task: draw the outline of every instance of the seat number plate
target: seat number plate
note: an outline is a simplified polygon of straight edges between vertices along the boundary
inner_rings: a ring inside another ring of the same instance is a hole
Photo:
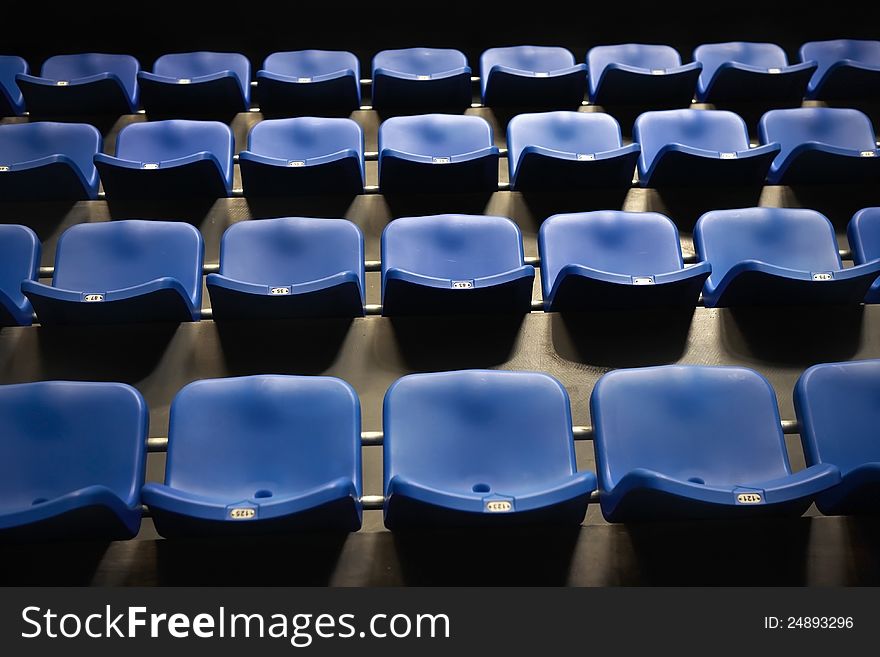
[[[453,289],[473,289],[474,285],[473,281],[469,280],[454,280],[450,282]]]
[[[757,493],[741,493],[736,496],[737,503],[742,504],[759,504],[763,503],[763,499],[761,495]]]
[[[274,287],[270,288],[270,294],[274,296],[290,295],[291,293],[290,287],[284,286]]]
[[[494,513],[499,513],[508,512],[512,511],[512,506],[511,502],[507,501],[500,501],[497,500],[493,501],[486,502],[485,507],[486,511]]]
[[[229,511],[229,517],[234,520],[248,520],[252,519],[257,515],[254,508],[234,508]]]
[[[817,281],[828,281],[833,280],[833,272],[817,272],[812,274],[812,280]]]
[[[104,302],[104,294],[96,293],[91,293],[83,295],[83,301],[88,302]]]

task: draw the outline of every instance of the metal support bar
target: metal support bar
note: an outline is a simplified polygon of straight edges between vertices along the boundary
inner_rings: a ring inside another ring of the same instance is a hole
[[[382,510],[384,505],[385,498],[381,495],[366,495],[361,497],[361,502],[364,510]]]

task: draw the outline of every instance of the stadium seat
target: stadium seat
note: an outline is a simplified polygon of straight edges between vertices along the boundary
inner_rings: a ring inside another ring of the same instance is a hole
[[[640,183],[644,187],[681,186],[697,186],[762,185],[773,158],[780,152],[779,144],[770,144],[750,149],[748,132],[745,122],[737,115],[727,110],[680,110],[652,111],[641,114],[636,120],[634,127],[634,140],[642,147],[638,164]]]
[[[601,508],[606,521],[615,522],[803,514],[818,494],[841,481],[838,469],[831,465],[815,465],[793,474],[790,467],[775,394],[768,381],[755,371],[738,367],[663,366],[613,371],[604,375],[595,386],[590,401]]]
[[[134,123],[125,126],[117,136],[115,157],[100,153],[94,158],[107,197],[111,199],[151,199],[195,197],[224,197],[230,195],[233,179],[233,161],[234,139],[231,129],[223,123],[212,121],[168,120]]]
[[[759,123],[760,136],[764,143],[773,142],[781,145],[781,149],[770,168],[767,179],[770,184],[790,185],[877,182],[880,178],[880,151],[876,147],[874,129],[869,118],[859,110],[821,107],[772,110],[763,115]]]
[[[318,530],[355,531],[361,526],[361,472],[360,407],[357,394],[345,381],[329,377],[262,375],[258,376],[201,380],[187,385],[176,396],[171,406],[165,484],[149,483],[142,489],[143,502],[149,506],[158,532],[167,537],[234,534],[283,533],[305,529]]]
[[[499,150],[494,146],[492,129],[488,122],[477,116],[430,114],[389,118],[380,125],[378,136],[380,189],[384,192],[487,192],[497,190]]]
[[[20,74],[27,74],[29,70],[27,62],[22,57],[4,55],[0,55],[0,117],[21,115],[25,110],[24,100],[16,81],[16,76]]]
[[[138,73],[143,107],[148,115],[175,116],[208,115],[213,116],[248,111],[250,101],[250,63],[244,55],[237,53],[213,52],[188,52],[163,55],[155,61],[152,73],[143,71]]]
[[[819,64],[807,88],[806,98],[813,100],[875,100],[880,98],[880,40],[838,39],[805,43],[800,50],[801,61],[814,61]]]
[[[384,316],[500,313],[521,314],[529,313],[535,268],[524,264],[521,232],[515,223],[504,217],[448,214],[396,219],[387,225],[382,235],[382,303]]]
[[[372,63],[372,104],[378,110],[447,109],[460,112],[471,105],[471,70],[464,54],[455,49],[425,48],[409,48],[397,50],[383,50],[375,56]]]
[[[0,386],[0,420],[4,457],[0,462],[0,540],[26,541],[78,539],[105,540],[130,539],[138,533],[141,521],[140,489],[144,480],[145,452],[149,415],[144,399],[133,387],[119,383],[48,381]]]
[[[198,230],[188,223],[135,220],[118,221],[77,224],[63,232],[56,249],[54,276],[51,286],[31,281],[23,281],[21,288],[33,305],[41,324],[105,324],[162,321],[168,322],[199,321],[202,290],[203,240]]]
[[[221,241],[219,274],[209,274],[206,281],[215,320],[304,317],[351,317],[364,315],[364,238],[358,227],[347,220],[318,218],[279,218],[237,222],[226,230]]]
[[[256,124],[248,135],[248,148],[238,156],[245,196],[292,196],[308,194],[362,193],[364,187],[363,134],[359,125],[350,119],[298,117],[285,119],[265,120]]]
[[[137,76],[140,69],[139,62],[133,56],[117,54],[85,53],[49,57],[43,65],[40,76],[33,76],[22,73],[15,76],[30,115],[118,115],[134,113],[138,110],[139,98]]]
[[[562,47],[530,46],[490,48],[482,54],[480,62],[481,72],[481,91],[483,104],[491,107],[504,106],[562,109],[574,109],[582,104],[586,89],[586,65],[577,64],[571,52]]]
[[[509,122],[507,132],[509,177],[512,190],[531,191],[621,187],[627,187],[631,185],[640,148],[638,144],[623,146],[619,123],[608,114],[558,111],[518,115]]]
[[[0,326],[27,326],[31,324],[33,311],[31,304],[21,291],[21,283],[26,280],[34,281],[38,279],[41,245],[35,233],[25,226],[9,224],[0,224]]]
[[[403,376],[390,387],[384,399],[384,455],[385,525],[392,530],[444,526],[473,526],[494,527],[515,524],[555,524],[577,526],[584,518],[591,492],[595,490],[597,480],[592,472],[577,472],[568,394],[557,380],[543,373],[473,370]]]
[[[864,208],[855,214],[847,227],[847,236],[855,265],[863,265],[880,258],[880,207]],[[866,303],[880,303],[880,278],[872,284],[865,298]]]
[[[63,200],[67,201],[97,199],[99,180],[92,158],[102,149],[103,140],[97,129],[90,125],[70,123],[35,122],[0,125],[0,201],[38,200],[43,201]]]
[[[610,106],[629,105],[652,107],[684,107],[690,105],[702,66],[699,62],[682,65],[680,54],[668,45],[623,44],[608,46],[597,46],[590,49],[587,55],[590,100],[593,104]]]
[[[668,306],[696,306],[704,282],[712,269],[706,261],[687,268],[683,264],[678,230],[673,222],[661,214],[649,212],[595,211],[583,213],[555,215],[544,221],[539,232],[539,248],[545,309],[551,311],[584,311],[594,309],[640,308]]]
[[[773,208],[749,208],[708,212],[699,219],[694,230],[694,245],[700,259],[711,263],[712,272],[704,287],[703,300],[707,307],[747,305],[856,304],[861,302],[880,272],[880,261],[843,269],[833,227],[825,216],[813,210]]]
[[[273,53],[264,60],[262,68],[256,72],[257,86],[256,90],[261,112],[265,114],[305,115],[327,111],[350,112],[357,110],[361,103],[360,78],[360,68],[358,60],[352,53],[343,51],[303,50]]]
[[[794,389],[794,400],[806,462],[811,466],[831,465],[840,469],[842,482],[818,496],[816,502],[820,511],[827,515],[862,514],[880,514],[880,443],[877,433],[880,419],[880,359],[816,365],[806,370],[799,379]]]
[[[750,103],[799,104],[805,94],[807,85],[817,67],[816,63],[808,61],[790,66],[784,49],[771,43],[737,42],[702,44],[694,50],[694,60],[703,64],[697,87],[696,101],[708,103]]]

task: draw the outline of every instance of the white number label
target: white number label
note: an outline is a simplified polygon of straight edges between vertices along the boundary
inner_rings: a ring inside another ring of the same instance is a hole
[[[229,515],[230,518],[236,520],[246,520],[253,519],[256,515],[255,509],[251,508],[235,508],[230,510]]]
[[[488,501],[485,508],[488,512],[492,512],[496,513],[501,512],[508,512],[512,510],[512,504],[507,501]]]
[[[86,302],[104,302],[104,295],[97,293],[93,293],[84,295],[83,300]]]
[[[279,296],[284,295],[288,295],[292,292],[289,287],[272,287],[269,294]]]
[[[467,280],[463,280],[455,281],[450,282],[453,289],[472,289],[474,286],[473,281]]]
[[[739,493],[736,499],[739,504],[761,504],[763,500],[761,495],[757,493]]]
[[[833,272],[818,272],[812,274],[812,280],[817,281],[828,281],[833,280]]]
[[[449,157],[432,157],[432,162],[436,164],[447,164],[451,162],[451,158]]]
[[[595,160],[595,155],[593,154],[588,154],[578,153],[576,158],[580,161],[590,161]]]
[[[305,161],[299,160],[295,160],[293,161],[289,161],[288,164],[289,167],[304,167],[305,165]]]
[[[653,277],[647,276],[640,277],[632,277],[632,281],[634,285],[653,285],[655,282]]]
[[[721,152],[720,154],[720,158],[723,159],[737,159],[737,153],[735,152]]]

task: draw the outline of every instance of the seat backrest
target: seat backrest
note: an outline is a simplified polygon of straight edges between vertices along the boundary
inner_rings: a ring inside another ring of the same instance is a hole
[[[264,60],[263,69],[267,71],[283,75],[302,78],[311,78],[347,70],[353,70],[358,81],[360,76],[360,69],[357,57],[352,53],[345,51],[309,50],[279,52],[273,53]]]
[[[27,62],[21,57],[5,55],[0,55],[0,85],[10,97],[13,104],[17,105],[22,102],[22,95],[15,78],[16,74],[25,74],[29,71]]]
[[[880,440],[876,429],[880,424],[880,360],[860,361],[816,365],[805,371],[796,384],[794,395],[795,405],[802,430],[802,436],[809,463],[823,463],[836,465],[844,475],[855,468],[868,463],[880,463]]]
[[[734,486],[769,480],[791,474],[774,391],[766,379],[755,371],[739,367],[663,366],[611,371],[598,381],[591,396],[591,412],[600,481],[607,490],[633,469],[644,468],[695,483],[723,486]]]
[[[87,292],[101,292],[135,286],[163,277],[171,277],[178,280],[193,298],[201,289],[202,279],[203,240],[198,230],[188,223],[138,220],[117,221],[79,224],[65,230],[57,244],[53,286],[63,289]]]
[[[609,64],[621,64],[649,70],[663,70],[677,67],[681,65],[681,57],[675,49],[667,45],[643,44],[619,44],[621,45],[598,46],[591,48],[587,55],[587,66],[592,78],[598,79]]]
[[[862,264],[871,260],[880,259],[880,207],[873,207],[860,210],[853,217],[848,227],[847,233],[855,264]]]
[[[12,124],[0,125],[0,165],[11,165],[55,155],[62,154],[72,159],[90,184],[96,180],[97,173],[93,161],[95,154],[101,151],[103,141],[100,132],[91,125],[68,123],[44,122]]]
[[[395,382],[386,393],[384,405],[384,437],[385,485],[398,474],[430,487],[469,493],[489,493],[489,487],[502,495],[507,490],[541,490],[543,482],[573,475],[576,468],[568,393],[557,380],[544,373],[472,370],[453,372],[408,375]]]
[[[158,75],[181,79],[189,79],[214,74],[228,70],[236,73],[243,88],[250,83],[250,62],[245,56],[239,53],[199,51],[194,52],[166,54],[156,60],[153,67],[153,72]]]
[[[733,266],[748,259],[798,271],[815,272],[838,271],[842,268],[833,227],[825,216],[814,210],[782,208],[749,208],[743,209],[710,211],[698,220],[694,233],[694,245],[701,259],[711,262],[712,272],[707,282],[716,286]]]
[[[400,218],[389,223],[382,235],[382,268],[384,276],[388,269],[394,268],[443,279],[472,279],[486,277],[515,269],[523,265],[522,237],[519,228],[510,220],[504,217],[473,215],[448,214],[429,216]]]
[[[564,111],[522,114],[513,118],[508,125],[508,146],[509,156],[514,162],[518,161],[524,148],[533,145],[569,153],[592,154],[608,151],[621,147],[621,133],[619,124],[612,116],[602,113],[588,113]]]
[[[498,65],[527,72],[538,73],[548,73],[575,66],[575,59],[572,53],[565,48],[553,46],[536,46],[524,45],[520,46],[493,48],[486,50],[481,57],[481,76],[487,77],[493,66]]]
[[[426,114],[428,115],[393,117],[383,122],[379,127],[378,146],[380,154],[385,148],[412,154],[436,157],[447,157],[469,153],[492,146],[493,142],[492,128],[486,120],[478,116],[464,115]]]
[[[700,62],[703,67],[700,77],[700,82],[704,87],[708,85],[717,70],[723,65],[729,63],[737,63],[765,69],[782,69],[789,65],[785,51],[780,46],[770,43],[741,42],[702,44],[695,49],[693,54],[694,60]]]
[[[155,163],[181,158],[205,151],[213,154],[217,158],[226,178],[231,170],[234,145],[233,133],[227,125],[217,121],[173,120],[165,120],[129,124],[118,133],[116,145],[116,154],[119,158],[136,162]]]
[[[869,66],[880,67],[880,40],[837,39],[833,40],[806,42],[800,49],[800,61],[816,61],[818,66],[813,79],[818,80],[822,78],[831,66],[838,62],[845,60],[851,60]]]
[[[721,110],[701,110],[683,109],[679,110],[652,111],[641,114],[636,120],[634,126],[634,140],[641,145],[643,162],[648,163],[652,162],[660,149],[669,144],[675,143],[718,153],[740,152],[749,150],[748,130],[743,119],[733,112]]]
[[[87,53],[68,55],[59,55],[51,57],[45,61],[42,67],[42,77],[52,80],[70,80],[105,73],[113,73],[118,77],[130,98],[136,94],[137,82],[137,74],[140,69],[139,61],[132,56],[119,54]]]
[[[221,240],[220,273],[231,278],[255,284],[298,284],[325,278],[342,272],[355,271],[360,276],[362,290],[364,284],[363,261],[364,239],[360,230],[354,223],[341,219],[288,217],[237,222],[226,230]]]
[[[0,290],[17,303],[21,303],[24,298],[20,288],[22,280],[36,280],[40,261],[40,243],[35,233],[29,228],[21,225],[7,224],[0,224]]]
[[[0,422],[2,426],[4,458],[0,460],[0,511],[20,510],[92,485],[104,485],[131,506],[137,501],[144,477],[145,449],[149,413],[142,397],[133,387],[118,383],[50,381],[0,386]]]
[[[372,70],[382,69],[415,75],[431,75],[467,67],[468,63],[465,55],[460,51],[453,49],[429,48],[406,48],[408,49],[385,50],[378,53],[374,58],[372,64]]]
[[[677,271],[683,267],[678,230],[673,222],[662,214],[650,212],[594,211],[590,212],[555,215],[544,221],[539,232],[539,245],[545,289],[548,293],[562,268],[571,264],[578,264],[602,271],[633,276],[646,276]]]
[[[781,150],[775,161],[782,162],[793,149],[804,143],[815,142],[842,148],[873,152],[876,148],[874,130],[869,118],[859,110],[840,108],[811,107],[768,111],[760,118],[759,131],[763,143],[779,142]]]
[[[215,495],[219,493],[232,499],[267,498],[306,491],[342,477],[350,478],[360,491],[361,480],[360,409],[358,397],[350,385],[339,379],[330,377],[260,375],[255,376],[202,380],[187,385],[176,395],[170,411],[166,485],[196,494]]]
[[[295,118],[264,120],[256,124],[249,134],[248,141],[248,149],[260,155],[287,160],[304,160],[327,155],[349,149],[357,150],[363,156],[363,134],[359,125],[350,119],[342,118],[327,118],[297,117]]]

